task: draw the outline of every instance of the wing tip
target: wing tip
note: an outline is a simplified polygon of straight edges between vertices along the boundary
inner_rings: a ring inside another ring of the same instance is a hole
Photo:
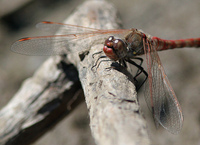
[[[32,38],[28,37],[24,37],[26,38],[22,38],[17,41],[18,42],[29,40]]]
[[[49,24],[53,24],[54,22],[47,21],[43,21],[39,23]]]

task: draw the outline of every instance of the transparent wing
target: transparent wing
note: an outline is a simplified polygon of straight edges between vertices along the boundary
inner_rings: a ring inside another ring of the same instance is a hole
[[[165,129],[174,134],[175,134],[179,133],[182,128],[183,120],[183,116],[181,108],[174,91],[166,75],[157,52],[155,48],[149,43],[145,45],[144,44],[144,49],[147,62],[148,72],[148,81],[146,81],[145,88],[145,98],[148,105],[153,114],[155,122],[157,127],[158,127],[160,123]]]
[[[102,36],[98,38],[100,39],[102,37],[107,37],[110,35],[116,34],[117,35],[121,35],[121,36],[130,31],[130,30],[121,29],[117,30],[101,30],[90,28],[80,26],[65,24],[50,22],[43,22],[36,25],[39,27],[43,29],[55,31],[56,31],[58,28],[60,32],[59,26],[61,25],[62,29],[61,30],[63,35],[42,36],[35,37],[31,37],[23,38],[17,41],[11,46],[11,50],[18,53],[28,55],[50,55],[61,54],[65,52],[66,52],[66,48],[68,48],[68,46],[78,42],[80,46],[75,49],[78,49],[73,51],[82,51],[88,47],[93,43],[94,37],[97,38],[96,36]],[[87,42],[82,42],[83,38],[87,40]]]
[[[70,41],[71,42],[75,41],[79,38],[77,38],[73,35],[55,35],[51,36],[45,36],[31,37],[23,38],[17,41],[11,46],[11,50],[14,52],[27,55],[53,55],[60,54],[64,53],[66,48],[68,47]],[[81,39],[80,37],[79,39]],[[83,39],[83,36],[82,37]]]
[[[69,34],[82,33],[86,33],[94,31],[99,31],[99,29],[90,28],[81,26],[74,25],[68,24],[66,24],[54,22],[53,22],[44,21],[39,23],[35,26],[38,28],[48,32],[54,34],[59,31],[63,33],[61,34]]]

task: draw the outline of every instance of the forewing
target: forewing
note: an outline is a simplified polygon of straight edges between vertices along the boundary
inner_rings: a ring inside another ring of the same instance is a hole
[[[54,36],[45,36],[31,37],[23,38],[17,41],[11,46],[11,50],[14,52],[27,55],[53,55],[60,54],[64,53],[64,49],[65,50],[67,46],[69,41],[74,41],[76,40],[75,36],[70,35],[66,35],[58,36],[60,35],[56,35]]]
[[[74,47],[73,53],[74,52],[78,52],[83,51],[93,44],[97,42],[98,43],[105,41],[105,38],[111,35],[118,35],[123,36],[125,32],[126,33],[130,31],[131,30],[122,30],[124,29],[118,30],[99,30],[91,28],[82,27],[82,26],[71,25],[65,24],[65,28],[69,27],[67,28],[65,33],[63,32],[61,33],[65,35],[61,35],[43,36],[34,37],[31,37],[23,38],[17,41],[11,46],[11,50],[18,53],[28,55],[53,55],[67,53],[71,53],[67,51],[68,46],[76,44],[79,47]],[[57,27],[56,25],[60,25],[58,24],[52,23],[54,24],[41,23],[41,26],[49,25]],[[47,28],[51,30],[50,26]],[[102,39],[102,41],[96,41],[99,40]],[[56,28],[55,29],[52,28],[54,31]],[[87,29],[87,31],[83,30]]]
[[[68,24],[66,24],[54,22],[52,22],[44,21],[39,23],[35,26],[38,28],[48,32],[52,34],[54,34],[59,31],[60,32],[63,34],[71,34],[82,33],[86,33],[90,32],[99,31],[99,29],[97,29],[86,27],[74,25]]]
[[[148,71],[148,80],[145,84],[145,98],[148,105],[153,114],[156,125],[157,126],[160,124],[167,130],[172,133],[175,134],[179,133],[182,127],[183,121],[183,117],[181,108],[173,89],[165,73],[164,69],[162,65],[159,57],[155,48],[149,43],[144,46],[147,63]]]
[[[51,22],[44,21],[37,24],[36,27],[54,34],[59,31],[59,33],[64,34],[62,35],[42,36],[34,37],[23,38],[17,41],[11,46],[11,50],[18,53],[28,55],[50,55],[63,54],[68,46],[69,45],[76,42],[77,40],[81,41],[82,39],[89,38],[93,36],[99,35],[101,33],[94,33],[94,31],[98,31],[98,29],[89,28],[75,25],[65,24],[61,23]],[[83,43],[81,49],[83,50],[85,49],[83,48],[87,46],[86,44],[88,43]]]

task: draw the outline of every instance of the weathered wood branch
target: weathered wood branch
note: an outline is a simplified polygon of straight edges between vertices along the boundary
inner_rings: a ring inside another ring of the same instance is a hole
[[[68,55],[69,60],[78,68],[79,75],[79,79],[76,70],[73,65],[69,63],[67,58],[59,56],[55,56],[48,59],[31,78],[27,79],[23,84],[21,88],[9,103],[9,104],[0,111],[0,144],[27,144],[34,140],[44,133],[47,129],[58,121],[65,115],[70,113],[83,99],[83,94],[81,90],[81,84],[82,85],[90,117],[90,126],[95,140],[98,145],[103,145],[146,144],[144,145],[150,144],[144,119],[139,108],[134,84],[133,83],[132,77],[125,69],[118,67],[118,69],[104,69],[110,66],[112,62],[102,62],[99,67],[92,70],[91,68],[99,55],[92,57],[92,54],[101,50],[103,46],[102,41],[97,39],[95,43],[85,42],[78,42],[81,43],[88,43],[88,46],[92,45],[89,51],[82,52],[82,55],[76,53],[72,53]],[[75,24],[102,29],[110,29],[119,28],[120,25],[116,10],[110,3],[103,1],[89,1],[82,4],[65,22],[66,23]],[[67,49],[72,52],[77,47],[82,47],[78,44],[65,49]]]
[[[80,83],[78,77],[78,72],[72,64],[64,62],[60,56],[52,57],[47,60],[32,77],[26,80],[23,84],[20,89],[9,103],[0,112],[0,144],[28,144],[33,141],[39,137],[49,129],[49,127],[55,124],[63,117],[70,113],[78,104],[84,100],[82,91]]]

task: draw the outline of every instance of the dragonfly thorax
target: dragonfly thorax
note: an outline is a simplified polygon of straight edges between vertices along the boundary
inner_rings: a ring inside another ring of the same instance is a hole
[[[143,47],[144,49],[143,40],[144,34],[135,29],[133,29],[131,33],[130,33],[125,37],[125,41],[127,44],[128,50],[129,48],[128,53],[128,57],[135,57],[133,56],[144,54],[144,50]]]

